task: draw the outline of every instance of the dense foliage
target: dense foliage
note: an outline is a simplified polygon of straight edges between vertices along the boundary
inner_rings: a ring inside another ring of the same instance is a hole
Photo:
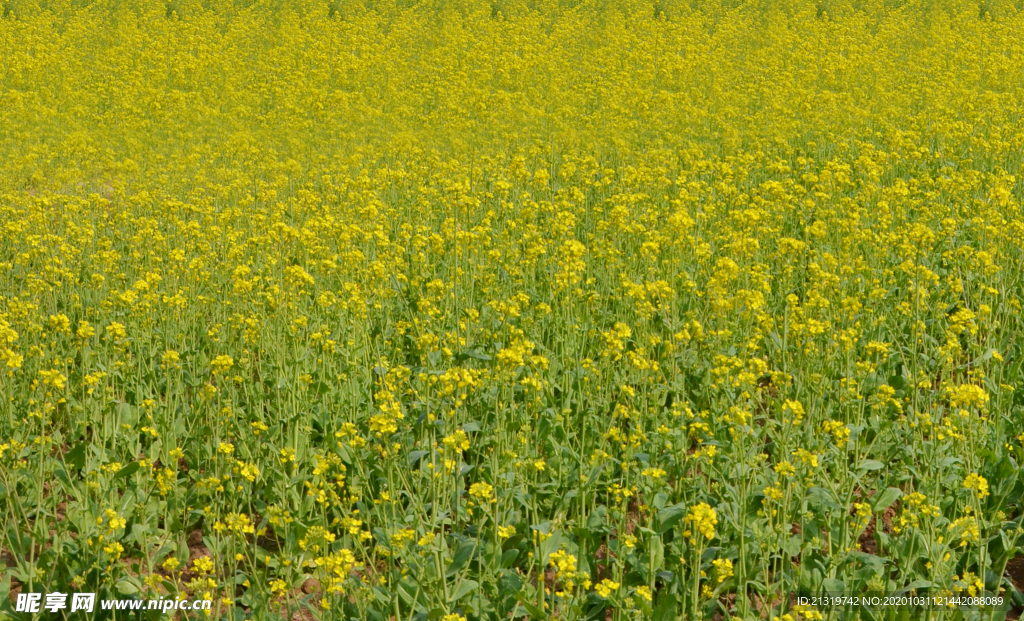
[[[839,612],[796,605],[798,593],[1003,595],[1000,611],[932,608],[930,618],[997,618],[1024,601],[1012,578],[1022,540],[1024,218],[1020,173],[1024,143],[1024,4],[997,0],[619,1],[5,0],[0,18],[0,421],[0,618],[18,618],[10,604],[17,592],[94,591],[111,597],[212,597],[212,618],[474,621],[506,619],[839,619]]]

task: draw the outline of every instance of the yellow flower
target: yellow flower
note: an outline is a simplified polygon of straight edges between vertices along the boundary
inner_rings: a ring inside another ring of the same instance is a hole
[[[965,479],[963,483],[963,488],[969,490],[973,490],[978,499],[983,499],[989,495],[989,486],[987,480],[983,477],[976,473],[970,473]]]
[[[690,525],[692,529],[687,537],[692,540],[696,537],[692,530],[702,535],[705,540],[712,540],[715,536],[715,527],[718,523],[716,511],[706,503],[701,502],[691,507],[683,521]]]
[[[102,549],[108,555],[112,557],[111,561],[119,559],[124,551],[122,544],[118,542],[113,542]]]
[[[269,585],[270,589],[276,596],[281,596],[287,591],[287,585],[282,579],[276,579],[271,581]]]
[[[219,355],[210,362],[214,374],[223,374],[228,372],[233,367],[234,363],[233,358],[227,355]]]
[[[79,339],[84,340],[90,338],[95,335],[95,330],[88,321],[83,320],[79,322],[76,332],[76,335]]]
[[[716,582],[720,584],[733,575],[733,562],[729,559],[713,559],[712,564],[715,570],[715,574]]]
[[[823,432],[827,434],[831,434],[835,445],[839,447],[845,446],[848,441],[850,434],[850,428],[845,424],[837,420],[828,420],[823,422],[821,427]]]
[[[945,388],[950,402],[950,407],[954,409],[976,406],[983,407],[989,402],[990,398],[988,394],[982,387],[968,384],[957,386],[949,386]]]
[[[456,431],[452,434],[443,438],[442,443],[448,449],[460,452],[469,450],[470,444],[467,434],[462,429]]]
[[[241,461],[236,461],[236,466],[233,470],[233,472],[240,475],[248,481],[253,483],[260,474],[259,468],[254,464]]]
[[[792,452],[792,454],[802,465],[809,466],[814,468],[818,466],[818,456],[815,454],[802,448],[799,448]]]
[[[555,571],[556,580],[562,582],[564,592],[570,592],[574,589],[577,576],[577,557],[561,549],[550,554],[548,561]]]
[[[667,475],[667,472],[659,468],[645,468],[641,473],[643,476],[650,477],[656,480],[663,478]]]
[[[609,598],[611,594],[619,589],[620,584],[609,579],[605,578],[599,583],[594,586],[594,589],[597,594],[603,598]]]
[[[488,500],[492,499],[493,493],[493,488],[491,485],[484,482],[478,482],[471,485],[469,489],[469,495],[482,500]]]
[[[62,390],[66,387],[67,377],[57,370],[52,369],[50,370],[41,370],[39,373],[44,385],[53,387],[57,390]]]
[[[869,523],[872,513],[871,504],[858,502],[854,504],[854,524],[859,529],[865,528]]]
[[[785,420],[795,425],[801,422],[805,414],[804,406],[799,401],[793,400],[786,400],[783,404],[783,414],[787,417]]]
[[[964,516],[953,521],[950,525],[949,529],[953,537],[959,537],[959,547],[964,547],[970,544],[978,543],[980,536],[980,530],[977,521],[974,516]]]
[[[124,325],[118,322],[111,322],[106,329],[108,339],[112,340],[116,342],[124,340],[128,336]]]
[[[775,472],[781,476],[789,478],[795,475],[796,471],[794,466],[788,461],[783,461],[776,464],[773,468]]]
[[[166,350],[161,357],[161,366],[165,369],[173,369],[180,368],[180,356],[178,352],[174,350]]]
[[[223,523],[219,521],[214,524],[214,528],[219,532],[226,529],[239,535],[250,534],[254,533],[254,527],[251,522],[249,517],[245,514],[230,513],[225,518]]]
[[[49,321],[50,329],[57,333],[70,333],[70,321],[68,317],[62,313],[49,316]]]

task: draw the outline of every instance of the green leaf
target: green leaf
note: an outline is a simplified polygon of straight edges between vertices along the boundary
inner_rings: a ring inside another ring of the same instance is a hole
[[[1012,543],[1006,530],[1002,528],[999,532],[1000,536],[1000,542],[1004,551],[1012,554],[1013,543]]]
[[[500,561],[500,567],[505,568],[511,567],[519,555],[519,550],[513,548],[503,552]]]
[[[683,517],[686,513],[687,507],[684,502],[664,508],[658,512],[658,520],[659,524],[656,531],[659,535],[667,532],[673,528]]]
[[[541,559],[546,560],[550,555],[558,550],[561,546],[563,541],[563,537],[560,532],[555,531],[551,536],[543,541],[540,546]]]
[[[881,462],[876,460],[866,460],[861,461],[857,468],[860,470],[867,470],[871,471],[883,469],[885,465]]]
[[[891,506],[895,501],[901,497],[903,493],[899,488],[889,487],[881,493],[874,504],[873,510],[876,512],[882,512]]]
[[[918,579],[911,582],[903,589],[900,591],[903,592],[917,589],[930,588],[935,585],[931,581],[922,579]]]
[[[794,557],[800,553],[802,542],[802,537],[799,535],[793,535],[784,541],[782,548],[787,556]]]
[[[879,544],[882,548],[886,548],[890,547],[891,539],[889,535],[881,531],[876,531],[875,536]]]
[[[673,621],[676,619],[677,599],[676,595],[665,592],[659,597],[652,616],[652,621]]]
[[[648,543],[651,565],[655,568],[660,568],[664,566],[664,546],[661,537],[655,536],[650,538]]]
[[[122,594],[127,595],[131,595],[139,592],[139,588],[134,584],[130,581],[125,579],[120,581],[116,583],[116,589]]]
[[[86,446],[85,442],[81,442],[69,451],[63,455],[65,464],[73,470],[80,470],[85,466]]]
[[[465,580],[458,584],[451,596],[451,601],[456,602],[472,591],[479,588],[479,583],[473,580]]]
[[[67,472],[63,466],[57,465],[54,469],[54,476],[61,482],[67,485],[72,485],[72,482]]]
[[[834,494],[828,490],[816,486],[808,488],[807,493],[808,501],[813,505],[823,510],[835,511],[841,509],[841,505],[835,498]]]
[[[115,476],[115,480],[119,478],[126,478],[130,476],[140,469],[140,463],[137,461],[133,461],[120,469]]]
[[[469,560],[475,548],[475,542],[472,540],[466,540],[459,545],[454,554],[451,562],[445,574],[450,577],[455,575]]]
[[[517,599],[521,605],[525,608],[530,615],[531,621],[546,621],[547,615],[535,605],[527,600],[526,595],[521,592],[517,595]]]
[[[136,523],[131,526],[132,537],[135,541],[141,545],[144,544],[146,536],[148,533],[149,527],[146,525]]]
[[[478,350],[469,350],[458,354],[457,359],[460,361],[470,358],[482,361],[490,361],[492,357]]]
[[[845,588],[845,583],[841,580],[830,578],[825,578],[822,582],[822,587],[825,592],[838,594],[844,592]]]
[[[11,589],[11,585],[13,576],[8,572],[0,581],[0,601],[8,601],[9,594]]]
[[[415,584],[408,580],[402,580],[397,585],[397,591],[402,602],[411,607],[415,605],[415,600],[414,596],[415,590]]]

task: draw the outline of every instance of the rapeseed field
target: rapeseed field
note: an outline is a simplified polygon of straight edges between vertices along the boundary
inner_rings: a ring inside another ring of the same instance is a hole
[[[177,618],[401,621],[598,620],[1004,619],[1020,614],[1023,587],[1024,295],[1024,2],[1003,0],[1,0],[0,36],[0,619],[162,619],[161,612],[18,612],[19,594],[92,592],[105,599],[212,599],[212,608]],[[830,603],[822,595],[934,598],[925,606]]]

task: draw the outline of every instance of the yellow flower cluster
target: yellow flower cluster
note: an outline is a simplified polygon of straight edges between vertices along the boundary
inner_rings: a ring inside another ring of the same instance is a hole
[[[594,586],[594,591],[602,598],[608,598],[619,589],[620,585],[619,583],[606,578],[605,578]]]
[[[697,534],[701,535],[705,541],[709,541],[715,537],[715,528],[718,523],[717,512],[706,503],[702,503],[695,505],[690,508],[684,520],[691,528],[684,532],[684,536],[692,540],[696,539]]]
[[[989,488],[988,481],[977,473],[970,473],[964,480],[962,486],[965,490],[973,491],[977,499],[983,499],[989,495]]]
[[[5,0],[0,3],[0,482],[5,559],[18,583],[62,592],[135,593],[145,598],[210,595],[217,620],[256,611],[272,620],[308,615],[349,620],[429,616],[451,621],[516,617],[732,618],[816,618],[812,609],[765,609],[778,595],[825,587],[825,574],[849,590],[898,592],[923,581],[979,595],[1004,562],[984,542],[1019,549],[1021,427],[1024,201],[1024,9],[1012,0],[415,0],[164,0]]]

